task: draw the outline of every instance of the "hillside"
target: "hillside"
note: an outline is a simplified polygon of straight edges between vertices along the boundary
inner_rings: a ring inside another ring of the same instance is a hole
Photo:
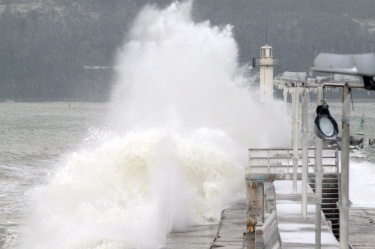
[[[115,53],[121,45],[138,11],[149,2],[164,6],[172,1],[122,0],[83,0],[79,1],[67,0],[2,0],[0,6],[0,100],[46,101],[51,100],[107,101],[114,78],[114,73],[111,68]],[[280,65],[276,73],[286,71],[307,71],[315,56],[320,52],[351,53],[375,52],[375,16],[372,12],[375,8],[375,0],[359,0],[355,2],[347,0],[318,0],[313,2],[306,0],[194,0],[193,16],[196,21],[210,20],[213,25],[223,25],[229,23],[233,25],[236,40],[239,45],[240,63],[246,63],[259,56],[259,49],[266,41],[266,21],[267,23],[267,42],[274,47],[275,57],[279,59]]]

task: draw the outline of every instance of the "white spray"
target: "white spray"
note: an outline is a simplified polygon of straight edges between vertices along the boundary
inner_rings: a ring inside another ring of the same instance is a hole
[[[237,65],[237,47],[233,37],[231,26],[213,27],[209,22],[195,23],[191,20],[191,1],[182,4],[174,3],[165,10],[160,10],[154,7],[146,7],[138,16],[127,42],[118,56],[119,79],[114,89],[108,127],[114,135],[108,136],[105,142],[94,149],[86,149],[73,154],[59,168],[46,187],[37,189],[32,193],[35,209],[31,225],[25,228],[24,248],[157,248],[162,246],[170,230],[185,229],[190,225],[218,222],[222,209],[244,196],[244,172],[246,165],[248,147],[281,146],[289,143],[289,121],[282,103],[260,104],[254,102],[248,88],[242,87],[252,82],[244,77]]]

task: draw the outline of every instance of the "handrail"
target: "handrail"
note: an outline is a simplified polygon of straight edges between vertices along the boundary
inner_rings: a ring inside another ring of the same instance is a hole
[[[249,148],[249,172],[260,173],[289,173],[290,162],[293,158],[293,154],[290,154],[291,148]],[[325,169],[325,172],[339,172],[338,161],[338,153],[336,148],[323,148],[322,164]],[[315,148],[311,146],[308,150],[308,154],[309,166],[314,166],[315,162]],[[298,161],[298,169],[302,170],[302,163],[300,159]],[[299,148],[298,153],[300,155],[302,155],[302,150],[303,149]]]

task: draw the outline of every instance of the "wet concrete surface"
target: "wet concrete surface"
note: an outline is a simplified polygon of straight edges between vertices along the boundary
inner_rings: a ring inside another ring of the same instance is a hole
[[[189,229],[185,231],[181,231],[173,232],[168,235],[166,244],[162,249],[197,249],[210,248],[212,244],[215,237],[216,237],[219,225],[215,224],[216,225],[205,225],[195,226],[189,227]]]
[[[245,199],[224,210],[219,224],[193,226],[185,231],[178,231],[170,233],[167,238],[167,241],[163,249],[201,249],[208,248],[213,249],[217,248],[234,249],[255,249],[255,234],[250,234],[246,233],[246,208]],[[290,190],[291,186],[286,187],[276,184],[276,192],[277,198],[279,231],[281,236],[283,248],[315,248],[314,242],[315,218],[314,219],[315,212],[314,197],[311,190],[308,194],[308,220],[301,219],[300,214],[300,195],[292,194]],[[375,249],[375,208],[350,208],[350,236],[349,240],[354,249]],[[324,242],[326,236],[333,236],[324,221],[324,216],[322,213],[323,224],[322,233]],[[325,246],[323,241],[323,248],[337,248],[337,244],[328,242]],[[283,181],[282,185],[291,184]],[[332,241],[331,237],[328,241]]]
[[[349,214],[350,212],[349,225],[350,223],[349,232],[349,241],[354,249],[375,249],[375,208],[351,208]]]
[[[223,210],[220,223],[215,225],[197,226],[190,227],[189,230],[170,233],[167,238],[167,242],[163,249],[196,249],[211,248],[240,249],[254,249],[254,234],[246,234],[246,208],[245,199],[244,201],[239,202],[224,210]]]

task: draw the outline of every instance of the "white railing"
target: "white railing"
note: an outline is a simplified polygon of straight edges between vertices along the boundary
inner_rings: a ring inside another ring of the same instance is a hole
[[[248,173],[293,173],[293,148],[273,148],[261,149],[249,148],[249,164]],[[339,173],[338,162],[338,150],[334,148],[324,148],[322,158],[322,165],[325,173]],[[313,148],[308,148],[308,163],[309,173],[313,173],[314,171],[313,167],[315,166],[315,148],[311,147]],[[302,173],[302,149],[299,149],[298,153],[299,157],[298,164],[297,173]]]

